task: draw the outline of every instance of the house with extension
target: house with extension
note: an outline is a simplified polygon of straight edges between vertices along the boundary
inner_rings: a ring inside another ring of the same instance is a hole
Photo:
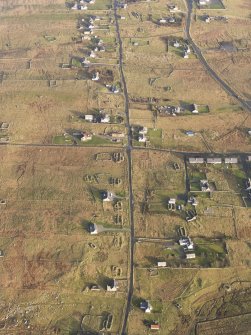
[[[92,81],[98,81],[100,79],[99,74],[99,72],[95,72],[97,73],[93,74],[92,79]]]
[[[208,180],[200,180],[200,185],[202,193],[203,192],[210,192],[210,188]]]
[[[144,311],[146,313],[151,313],[153,308],[152,307],[150,303],[148,302],[150,301],[145,300],[141,302],[140,305],[140,309]]]
[[[192,107],[191,113],[192,112],[194,114],[198,114],[199,113],[198,106],[197,104],[193,104]],[[188,54],[185,50],[185,54],[187,54],[188,56]]]
[[[98,228],[96,224],[94,223],[89,223],[89,231],[91,235],[95,235],[98,234]]]
[[[109,202],[113,201],[116,197],[116,196],[113,192],[107,191],[105,191],[101,193],[103,202]]]
[[[107,285],[107,291],[110,292],[116,292],[118,289],[118,282],[114,279],[108,284]]]

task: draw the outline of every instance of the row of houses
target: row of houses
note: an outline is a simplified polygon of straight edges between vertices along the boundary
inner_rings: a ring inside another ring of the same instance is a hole
[[[223,158],[217,157],[211,157],[207,158],[199,157],[189,157],[188,160],[190,164],[205,164],[203,163],[212,164],[223,164],[221,163],[230,164],[238,164],[238,158],[236,157],[226,157],[222,159]],[[251,156],[248,156],[247,160],[250,161],[251,161]]]

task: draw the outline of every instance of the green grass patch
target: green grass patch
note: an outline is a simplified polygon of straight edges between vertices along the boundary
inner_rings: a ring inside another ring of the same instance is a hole
[[[195,239],[194,239],[195,247],[196,259],[193,261],[204,267],[224,267],[228,265],[228,262],[226,256],[226,249],[225,242],[218,240]]]
[[[157,147],[160,147],[162,144],[162,129],[155,129],[149,128],[151,129],[148,129],[147,135],[149,138],[151,144]]]
[[[71,145],[73,144],[73,140],[72,137],[68,136],[67,137],[63,135],[58,135],[54,137],[52,142],[54,143],[52,144],[59,144],[64,145],[66,144]]]

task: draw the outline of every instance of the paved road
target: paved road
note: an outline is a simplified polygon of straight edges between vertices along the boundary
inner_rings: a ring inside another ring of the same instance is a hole
[[[93,148],[100,149],[104,148],[109,149],[121,150],[125,148],[123,146],[111,145],[101,146],[93,145],[83,146],[63,144],[48,144],[36,143],[38,144],[32,143],[0,143],[0,147],[16,146],[17,147],[31,147],[39,149],[46,148],[50,148],[57,147],[73,149],[75,148],[80,149]],[[177,154],[185,156],[198,156],[206,158],[208,157],[212,157],[212,153],[197,151],[184,151],[166,148],[143,147],[141,146],[127,146],[127,150],[134,151],[153,151],[170,153]],[[251,154],[251,152],[243,152],[235,151],[237,152],[230,151],[232,152],[214,152],[213,155],[218,155],[223,157],[236,156],[240,156],[244,157]]]
[[[126,82],[123,70],[123,51],[122,40],[120,34],[120,30],[118,21],[117,8],[117,0],[114,0],[113,5],[114,8],[115,24],[119,46],[119,67],[120,73],[123,89],[125,105],[126,124],[128,137],[128,144],[126,149],[127,153],[128,165],[128,172],[129,194],[129,206],[130,228],[130,244],[129,267],[129,276],[128,289],[127,300],[121,330],[121,335],[125,335],[126,333],[127,326],[131,303],[133,293],[134,273],[134,242],[135,244],[134,235],[134,205],[132,183],[132,133],[130,125],[129,110],[129,100]]]
[[[241,97],[222,79],[221,78],[210,66],[207,61],[204,57],[200,49],[195,43],[192,38],[190,32],[191,21],[193,5],[193,0],[186,0],[188,12],[187,13],[185,31],[187,39],[189,43],[192,47],[194,51],[198,58],[209,74],[229,95],[233,97],[241,104],[243,108],[249,111],[251,111],[251,105]]]

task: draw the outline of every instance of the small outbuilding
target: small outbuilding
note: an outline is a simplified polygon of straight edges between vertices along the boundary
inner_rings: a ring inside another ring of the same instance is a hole
[[[220,158],[207,158],[207,164],[222,164],[222,159]]]
[[[190,157],[189,159],[189,163],[194,164],[203,164],[204,162],[204,158],[200,157]]]
[[[224,159],[226,165],[227,164],[238,164],[238,158],[236,157],[229,157]]]

